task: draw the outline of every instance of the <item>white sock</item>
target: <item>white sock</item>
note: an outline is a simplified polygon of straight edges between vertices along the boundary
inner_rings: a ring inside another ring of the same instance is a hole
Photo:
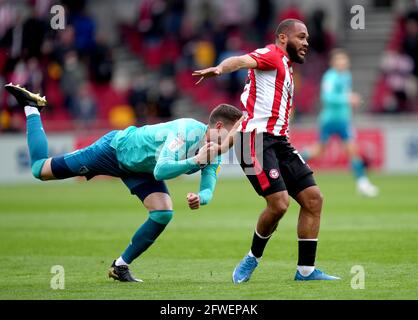
[[[39,110],[35,107],[29,106],[25,106],[24,109],[24,111],[27,118],[30,115],[35,114],[40,115],[40,114]]]
[[[257,262],[261,262],[260,261],[262,257],[257,258],[257,257],[254,256],[251,250],[250,250],[248,254],[250,257],[255,257]]]
[[[127,265],[129,264],[125,262],[122,257],[120,257],[116,260],[115,265],[118,266]]]
[[[297,266],[297,269],[301,275],[305,277],[308,276],[314,271],[315,267],[316,266]]]
[[[359,178],[358,177],[357,182],[359,184],[370,184],[370,182],[367,176],[363,176]]]

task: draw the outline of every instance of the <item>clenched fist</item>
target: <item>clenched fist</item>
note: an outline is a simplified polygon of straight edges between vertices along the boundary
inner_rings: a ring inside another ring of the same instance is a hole
[[[195,210],[199,208],[200,206],[200,199],[199,195],[193,193],[189,193],[187,194],[187,198],[188,204],[190,209]]]

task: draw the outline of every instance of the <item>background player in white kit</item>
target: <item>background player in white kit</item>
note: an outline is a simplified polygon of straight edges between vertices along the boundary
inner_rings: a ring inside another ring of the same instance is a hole
[[[198,83],[206,78],[236,71],[244,68],[249,69],[249,77],[241,97],[242,107],[247,110],[249,116],[243,121],[239,139],[235,144],[237,157],[247,177],[259,195],[265,198],[267,205],[259,217],[253,237],[251,249],[234,270],[232,278],[235,284],[248,281],[259,262],[267,243],[289,206],[289,195],[300,204],[300,213],[297,227],[298,243],[298,262],[294,280],[335,280],[340,278],[326,274],[315,267],[315,261],[323,197],[313,177],[313,173],[303,159],[288,141],[289,119],[293,101],[293,92],[294,88],[292,63],[303,63],[308,49],[308,32],[304,22],[294,19],[287,19],[280,23],[276,31],[276,42],[246,55],[232,57],[224,60],[218,66],[193,72],[193,75],[201,77]]]

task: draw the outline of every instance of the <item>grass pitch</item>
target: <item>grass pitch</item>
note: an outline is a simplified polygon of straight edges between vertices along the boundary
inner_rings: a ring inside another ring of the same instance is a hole
[[[342,276],[342,281],[322,282],[293,282],[297,254],[296,227],[298,208],[294,201],[267,247],[262,261],[249,282],[241,285],[232,285],[231,275],[235,266],[249,249],[255,223],[264,201],[256,195],[246,180],[220,180],[212,203],[198,211],[190,211],[185,204],[186,193],[198,189],[197,181],[179,179],[168,183],[174,201],[175,217],[163,234],[147,252],[132,264],[133,273],[145,281],[139,284],[119,283],[107,278],[107,270],[112,261],[124,250],[131,236],[148,215],[136,197],[131,196],[123,184],[116,180],[67,183],[51,182],[19,186],[0,186],[0,299],[418,299],[418,176],[377,176],[372,179],[380,187],[381,195],[375,199],[360,198],[354,191],[354,183],[348,174],[320,174],[316,176],[325,198],[317,260],[317,266],[328,273]],[[51,267],[55,265],[62,265],[65,271],[65,290],[51,290]],[[354,275],[350,271],[354,265],[361,265],[365,271],[365,288],[354,290],[350,284]]]

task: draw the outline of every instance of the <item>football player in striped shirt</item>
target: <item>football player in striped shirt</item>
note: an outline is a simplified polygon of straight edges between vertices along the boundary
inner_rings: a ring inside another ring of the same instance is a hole
[[[234,269],[232,279],[235,284],[248,281],[259,263],[266,245],[289,206],[289,196],[295,199],[301,207],[297,226],[298,246],[298,259],[296,273],[294,279],[298,281],[313,280],[335,280],[340,278],[328,275],[315,267],[315,261],[323,199],[320,189],[316,184],[311,170],[299,153],[289,142],[289,119],[293,104],[294,85],[292,64],[296,63],[303,64],[308,50],[308,31],[304,22],[294,19],[288,19],[281,22],[276,30],[276,42],[246,55],[231,57],[221,62],[218,66],[196,71],[192,74],[200,77],[198,83],[204,79],[248,68],[248,79],[241,97],[242,106],[247,112],[247,117],[242,123],[240,133],[235,144],[236,154],[240,164],[257,193],[266,199],[266,207],[259,217],[255,230],[250,251]]]

